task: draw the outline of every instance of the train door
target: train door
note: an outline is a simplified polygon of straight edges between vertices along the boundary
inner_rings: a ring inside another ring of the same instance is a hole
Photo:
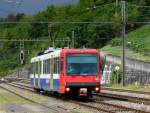
[[[64,93],[65,91],[65,80],[64,67],[64,57],[61,57],[60,60],[60,93]]]
[[[50,66],[51,64],[50,69],[51,74],[50,75],[50,90],[53,90],[53,79],[54,67],[54,59],[52,54],[51,59]]]

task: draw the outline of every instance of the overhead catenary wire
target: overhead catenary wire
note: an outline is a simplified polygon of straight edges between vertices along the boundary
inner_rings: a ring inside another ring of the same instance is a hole
[[[127,4],[127,6],[131,6],[139,8],[150,8],[150,6],[144,5],[139,5],[131,4]]]
[[[70,21],[66,22],[56,21],[52,22],[54,21],[46,21],[42,20],[44,21],[0,21],[1,24],[5,24],[3,23],[8,24],[18,24],[25,23],[38,24],[105,24],[103,23],[108,24],[113,24],[117,22],[113,21],[101,21],[103,22],[95,21],[96,22],[90,21]]]
[[[0,39],[0,42],[52,42],[52,40],[46,39]],[[71,40],[66,39],[58,39],[54,41],[59,42],[67,42]]]
[[[0,42],[23,42],[21,41],[26,42],[52,42],[54,41],[47,38],[48,39],[39,39],[43,37],[39,37],[38,39],[10,39],[0,38]],[[62,39],[58,39],[54,40],[57,42],[61,42],[62,41],[67,42],[71,40],[68,38],[63,38]],[[110,38],[101,38],[99,39],[105,40],[112,39]]]

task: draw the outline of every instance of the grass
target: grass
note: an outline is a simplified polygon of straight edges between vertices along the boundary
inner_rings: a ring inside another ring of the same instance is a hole
[[[149,83],[145,89],[145,86],[144,85],[136,84],[128,84],[127,86],[123,87],[122,84],[112,84],[111,88],[112,87],[113,88],[126,89],[130,90],[134,90],[137,91],[135,90],[140,91],[145,91],[150,92],[150,85]]]
[[[13,94],[8,92],[1,89],[0,90],[0,106],[6,105],[9,104],[20,104],[29,103],[29,102]]]
[[[126,34],[126,45],[125,54],[127,58],[139,60],[147,62],[150,62],[150,33],[149,28],[150,30],[150,25],[145,25],[139,28],[134,31],[130,32]],[[113,54],[111,55],[121,56],[122,52],[121,53],[122,49],[121,44],[122,42],[120,37],[116,37],[115,39],[111,39],[113,40],[107,44],[109,45],[107,45],[101,49],[101,51],[107,54]]]
[[[148,62],[150,62],[150,56],[146,56],[142,54],[135,52],[130,49],[126,49],[125,54],[126,57],[132,59],[143,61]],[[103,52],[105,54],[109,54],[117,56],[121,56],[122,54],[121,47],[120,46],[116,46],[114,47],[110,45],[108,45],[100,49],[102,53]]]

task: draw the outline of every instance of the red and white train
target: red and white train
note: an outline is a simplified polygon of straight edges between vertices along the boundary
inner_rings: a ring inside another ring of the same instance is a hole
[[[38,56],[31,59],[31,72],[30,74],[31,84],[35,89],[55,92],[63,95],[64,94],[68,94],[71,96],[87,96],[87,97],[91,96],[91,93],[94,92],[99,93],[100,91],[100,64],[101,66],[100,54],[99,50],[93,49],[56,49],[52,51]]]

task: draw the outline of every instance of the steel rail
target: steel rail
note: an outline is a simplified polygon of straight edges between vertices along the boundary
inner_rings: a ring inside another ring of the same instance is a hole
[[[108,98],[121,100],[135,103],[142,103],[146,105],[150,105],[150,99],[148,99],[137,97],[133,97],[124,95],[114,94],[110,93],[112,94],[106,93],[102,93],[98,94],[93,94],[93,95],[101,97],[105,97]]]
[[[134,93],[141,94],[145,94],[150,95],[150,92],[146,91],[140,91],[134,90],[124,89],[114,88],[106,87],[102,87],[102,90],[114,91],[125,92]]]

